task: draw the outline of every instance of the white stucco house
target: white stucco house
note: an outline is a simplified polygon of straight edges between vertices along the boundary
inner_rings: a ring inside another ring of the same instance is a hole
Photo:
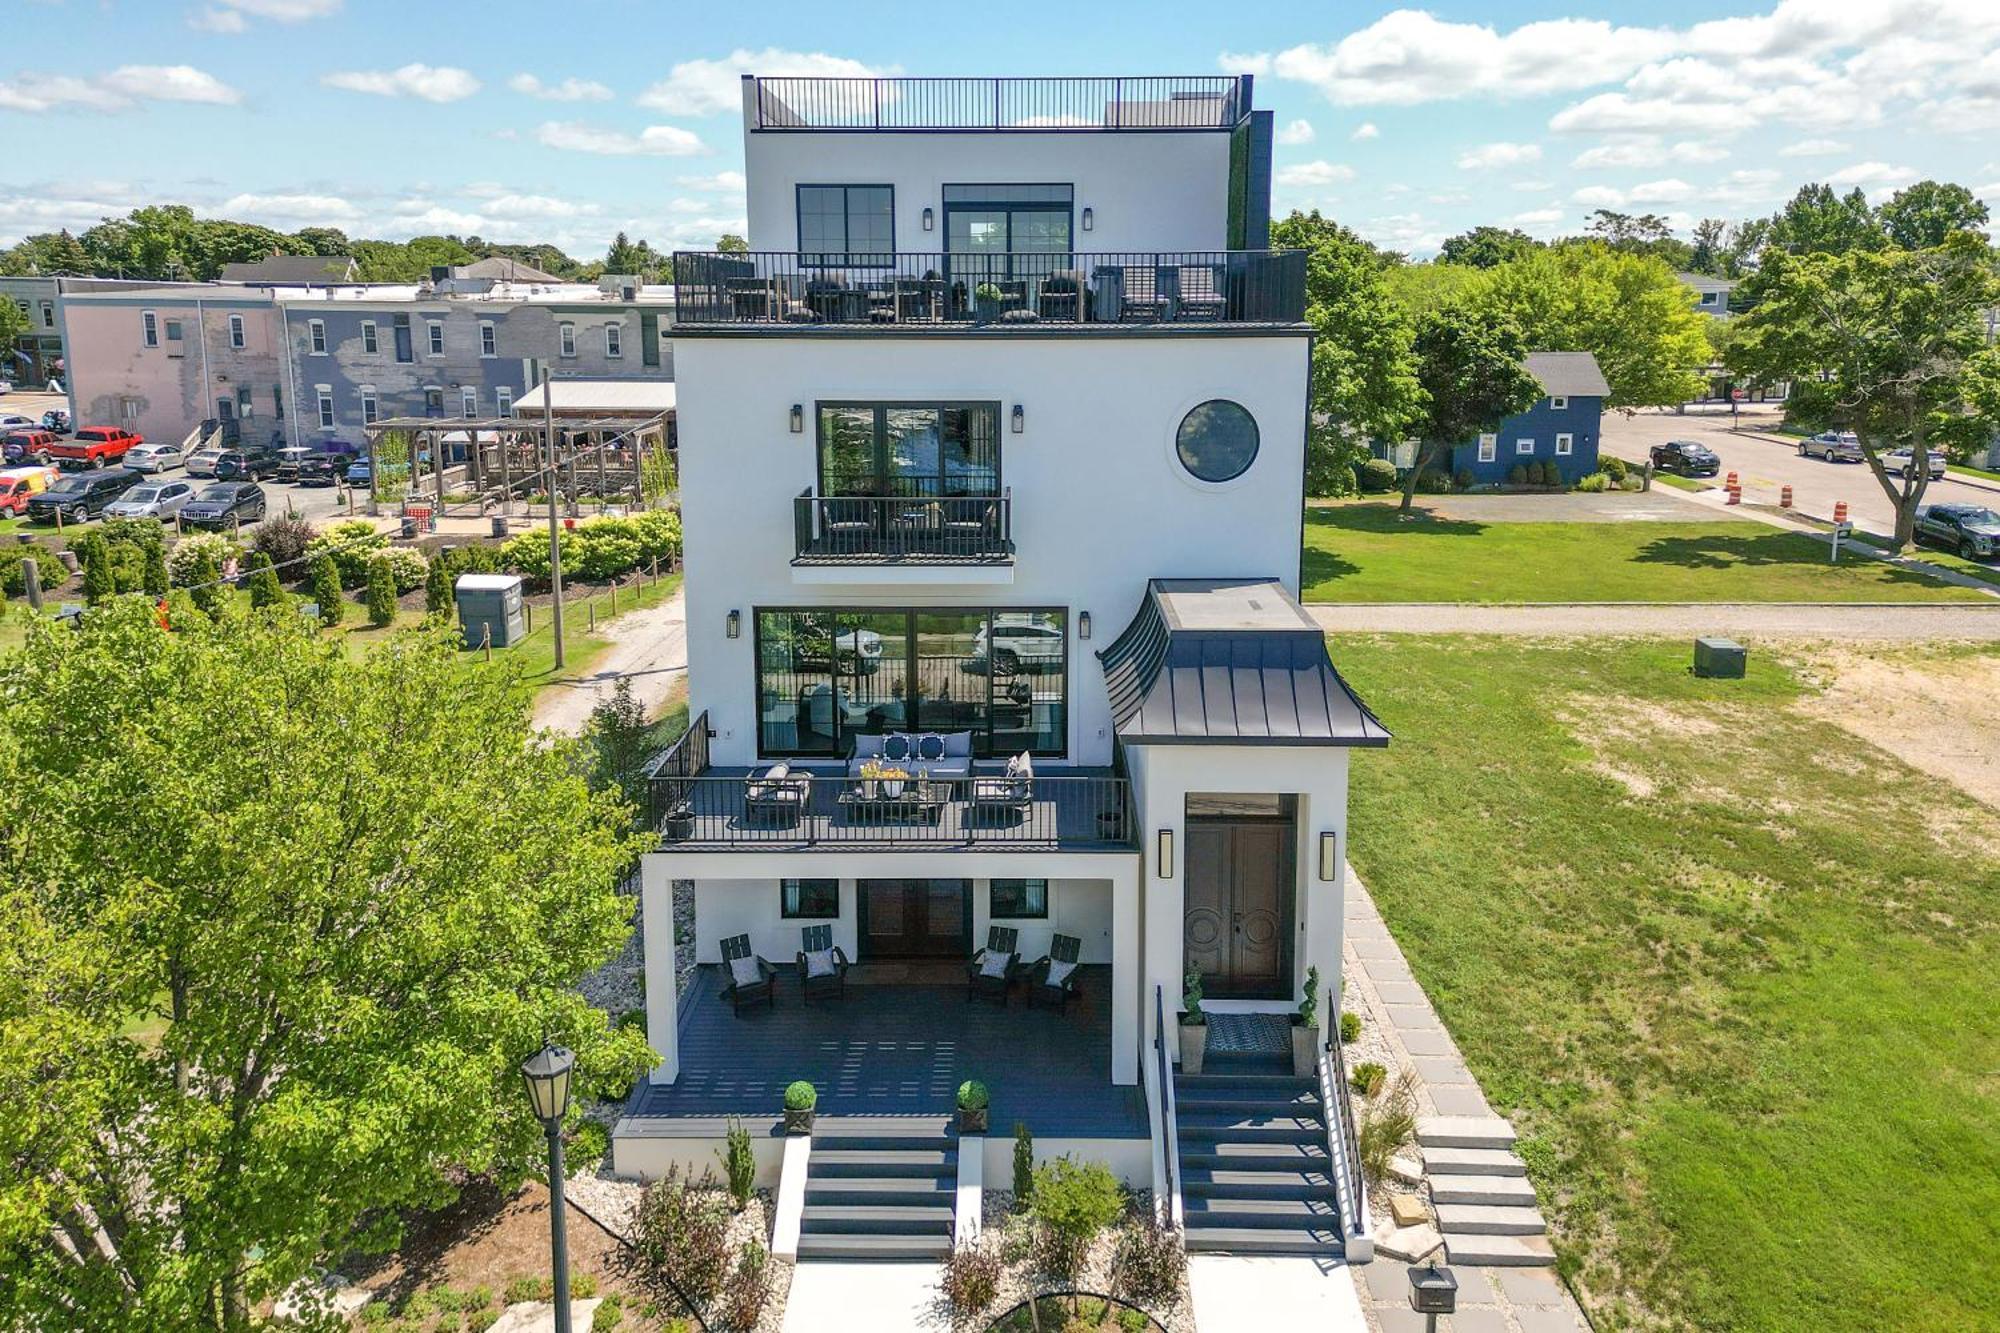
[[[780,1191],[779,1245],[801,1255],[933,1253],[968,1223],[946,1186],[972,1172],[1004,1183],[1015,1124],[1029,1127],[1042,1154],[1069,1151],[1107,1162],[1187,1224],[1190,1247],[1342,1253],[1366,1244],[1341,1099],[1323,1097],[1338,1045],[1294,1071],[1289,1021],[1315,968],[1321,1009],[1338,994],[1350,755],[1389,736],[1329,661],[1322,633],[1298,605],[1310,329],[1304,324],[1304,255],[1268,250],[1270,126],[1247,77],[1091,79],[748,79],[743,84],[750,252],[677,255],[676,355],[692,731],[656,764],[652,791],[661,840],[642,865],[649,1038],[660,1057],[613,1136],[621,1170],[709,1164],[725,1117],[743,1116]],[[1210,1019],[1205,1071],[1175,1073],[1184,973],[1201,972]],[[810,1150],[778,1132],[781,1093],[796,1078],[819,1090]],[[958,1135],[944,1125],[963,1079],[989,1087],[993,1136]],[[802,1214],[787,1234],[787,1190]]]

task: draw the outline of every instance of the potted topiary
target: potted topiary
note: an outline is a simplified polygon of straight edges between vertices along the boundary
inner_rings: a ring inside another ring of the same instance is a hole
[[[810,1134],[813,1126],[817,1095],[816,1089],[810,1081],[798,1080],[787,1086],[784,1096],[784,1121],[786,1134]]]
[[[959,1130],[961,1135],[984,1134],[988,1131],[989,1115],[989,1093],[985,1085],[977,1080],[967,1080],[960,1085],[957,1091],[957,1107],[959,1115]]]
[[[1200,970],[1190,965],[1184,976],[1183,1010],[1180,1019],[1181,1072],[1191,1075],[1201,1074],[1204,1064],[1206,1040],[1206,1018],[1201,1008],[1203,993]]]
[[[990,322],[998,318],[1004,296],[1001,288],[992,282],[981,282],[974,288],[975,314],[976,321],[982,323]]]
[[[1320,1031],[1317,1019],[1320,980],[1317,965],[1309,966],[1300,1003],[1292,1021],[1292,1058],[1294,1077],[1312,1077],[1317,1070]]]

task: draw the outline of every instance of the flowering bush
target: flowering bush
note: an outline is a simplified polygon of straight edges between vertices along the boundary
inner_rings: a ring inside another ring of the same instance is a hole
[[[197,582],[196,573],[205,552],[214,569],[219,571],[228,561],[241,556],[242,546],[223,534],[197,534],[183,538],[174,544],[166,559],[171,583],[177,587],[187,587]]]
[[[376,531],[374,524],[364,519],[354,519],[339,523],[311,539],[304,550],[308,557],[324,553],[333,557],[343,588],[358,588],[367,581],[370,560],[387,546],[387,537]]]
[[[421,553],[413,548],[394,547],[382,552],[382,557],[387,560],[398,596],[424,586],[428,572],[429,563]]]
[[[668,566],[678,557],[681,547],[680,517],[672,511],[656,510],[624,517],[604,517],[583,521],[562,537],[564,571],[586,579],[609,579],[638,568],[650,568],[654,562]],[[549,575],[549,548],[546,530],[536,529],[512,537],[501,550],[505,566],[537,582],[545,582]]]

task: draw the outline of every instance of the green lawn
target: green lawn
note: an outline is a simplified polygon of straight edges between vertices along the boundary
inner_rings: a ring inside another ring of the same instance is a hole
[[[1387,752],[1357,756],[1352,791],[1352,859],[1497,1110],[1515,1117],[1563,1267],[1576,1276],[1601,1329],[1646,1326],[1720,1331],[2000,1328],[2000,1123],[2000,848],[1991,811],[1796,707],[1809,687],[1762,653],[1743,682],[1692,679],[1683,642],[1530,646],[1475,639],[1347,636],[1331,643],[1333,658],[1397,736]]]
[[[1955,474],[1984,481],[2000,483],[2000,472],[1964,464],[1948,464],[1947,469],[1948,474]]]
[[[1471,602],[1606,601],[1725,602],[1825,601],[1830,602],[1986,600],[1983,594],[1872,561],[1848,560],[1830,566],[1824,543],[1743,519],[1677,522],[1484,522],[1430,518],[1399,519],[1393,504],[1353,501],[1307,509],[1303,566],[1304,600],[1311,602]]]

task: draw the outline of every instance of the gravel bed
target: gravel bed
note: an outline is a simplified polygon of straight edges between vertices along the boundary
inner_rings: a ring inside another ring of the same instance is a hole
[[[608,1163],[599,1172],[570,1178],[565,1187],[566,1197],[598,1223],[628,1243],[632,1241],[632,1226],[643,1188],[639,1182],[610,1174]],[[768,1248],[775,1205],[772,1190],[757,1189],[741,1212],[734,1211],[725,1191],[719,1189],[709,1192],[732,1209],[727,1235],[730,1249],[735,1253],[752,1240]],[[768,1260],[772,1291],[755,1333],[779,1333],[793,1275],[794,1263],[773,1256]]]
[[[1074,1279],[1057,1279],[1038,1272],[1027,1255],[1033,1226],[1024,1214],[1014,1214],[1012,1191],[985,1190],[982,1199],[982,1236],[977,1244],[1002,1255],[1005,1262],[994,1304],[980,1316],[963,1321],[959,1327],[969,1329],[984,1328],[985,1322],[1033,1296],[1052,1292],[1075,1291],[1114,1296],[1111,1274],[1119,1227],[1102,1232],[1094,1241],[1082,1269]],[[1185,1288],[1171,1308],[1146,1310],[1171,1333],[1196,1333],[1192,1309]],[[1151,1208],[1151,1191],[1139,1190],[1130,1192],[1130,1215],[1142,1218]]]

